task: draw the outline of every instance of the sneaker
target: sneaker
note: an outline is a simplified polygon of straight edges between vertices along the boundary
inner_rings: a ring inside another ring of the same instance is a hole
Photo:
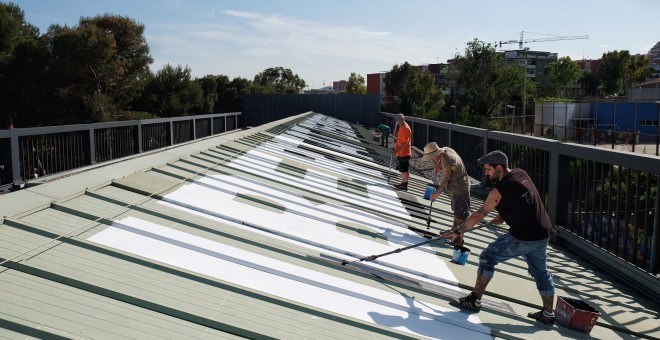
[[[461,309],[468,310],[475,312],[479,312],[481,307],[481,302],[479,298],[478,300],[473,292],[468,295],[457,299],[453,297],[450,301],[450,304]]]
[[[528,313],[528,317],[529,317],[542,322],[548,325],[554,325],[555,320],[555,316],[554,313],[551,314],[545,311],[546,310],[542,310],[537,312],[532,313],[532,312]]]

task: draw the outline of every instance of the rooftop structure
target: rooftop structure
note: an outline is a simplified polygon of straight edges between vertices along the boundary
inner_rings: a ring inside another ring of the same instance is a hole
[[[466,294],[473,286],[479,253],[490,241],[506,232],[506,227],[484,226],[468,235],[465,244],[473,250],[465,265],[451,263],[452,249],[438,241],[366,262],[360,259],[424,242],[423,231],[436,233],[451,226],[450,204],[444,195],[435,205],[422,198],[428,180],[418,172],[412,176],[408,192],[395,191],[387,184],[398,181],[388,150],[379,147],[365,127],[310,112],[245,130],[231,132],[68,174],[33,187],[0,196],[0,262],[3,266],[0,272],[0,336],[7,338],[156,338],[405,339],[579,338],[585,335],[569,328],[539,324],[524,315],[538,308],[538,294],[521,258],[499,265],[479,314],[466,314],[449,305],[449,298]],[[657,301],[646,300],[627,285],[555,244],[550,249],[550,270],[554,273],[558,294],[588,300],[602,315],[590,335],[602,339],[659,338]],[[473,206],[481,204],[475,196]]]

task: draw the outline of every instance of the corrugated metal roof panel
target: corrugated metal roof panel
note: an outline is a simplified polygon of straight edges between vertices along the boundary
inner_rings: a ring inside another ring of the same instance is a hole
[[[285,121],[168,150],[164,156],[153,155],[113,164],[118,170],[110,183],[108,167],[95,183],[91,174],[76,187],[75,175],[66,181],[54,181],[16,196],[35,199],[16,201],[27,209],[11,206],[0,229],[0,258],[9,259],[0,275],[0,324],[9,329],[8,335],[32,333],[42,337],[141,338],[207,338],[260,337],[320,339],[532,337],[539,338],[576,337],[579,333],[565,328],[540,326],[523,314],[537,306],[538,295],[521,258],[498,265],[498,277],[492,281],[482,310],[477,316],[460,312],[448,305],[447,298],[464,294],[473,282],[478,251],[506,230],[490,226],[470,233],[468,241],[474,252],[465,266],[450,264],[451,248],[438,242],[370,261],[358,261],[368,255],[390,252],[425,241],[415,230],[425,230],[430,203],[420,198],[427,180],[413,175],[409,193],[392,191],[387,182],[389,157],[386,151],[364,140],[369,131],[325,116],[305,114]],[[657,311],[647,310],[648,303],[624,289],[617,291],[609,280],[553,247],[550,261],[560,294],[577,294],[596,302],[607,315],[600,323],[618,330],[633,325],[637,334],[656,335]],[[448,200],[443,197],[433,205],[431,232],[451,226]],[[602,338],[619,338],[626,334],[598,326],[591,334]],[[10,196],[21,192],[0,197],[0,203],[10,202]],[[632,324],[622,314],[635,318]]]

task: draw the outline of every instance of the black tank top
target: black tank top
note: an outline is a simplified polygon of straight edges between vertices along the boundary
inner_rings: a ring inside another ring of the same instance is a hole
[[[521,169],[512,169],[503,179],[496,183],[494,187],[498,190],[502,197],[496,208],[498,212],[510,227],[510,232],[517,240],[530,241],[540,240],[548,237],[553,233],[551,222],[539,194],[537,189],[526,172]]]

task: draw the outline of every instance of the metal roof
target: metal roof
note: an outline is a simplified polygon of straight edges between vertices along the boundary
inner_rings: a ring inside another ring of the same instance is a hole
[[[178,338],[382,339],[455,338],[532,338],[583,337],[583,333],[560,326],[548,327],[526,317],[527,312],[540,308],[540,299],[522,258],[498,265],[479,314],[466,314],[449,305],[449,298],[466,294],[474,283],[479,251],[507,229],[488,225],[466,235],[466,246],[473,250],[465,266],[450,262],[453,249],[439,241],[397,252],[408,246],[427,241],[419,230],[435,233],[451,226],[450,206],[445,195],[433,205],[422,197],[429,179],[413,174],[408,192],[394,191],[388,184],[399,182],[388,152],[371,140],[371,130],[320,114],[308,113],[250,129],[226,134],[105,165],[16,192],[0,196],[0,263],[0,338]],[[597,338],[660,337],[657,302],[646,300],[629,287],[583,261],[559,245],[551,245],[549,263],[559,295],[585,300],[602,314],[590,335]],[[373,261],[361,261],[365,256],[394,252]],[[433,222],[429,228],[425,222],[430,208]],[[480,199],[473,197],[473,207],[479,206]]]

